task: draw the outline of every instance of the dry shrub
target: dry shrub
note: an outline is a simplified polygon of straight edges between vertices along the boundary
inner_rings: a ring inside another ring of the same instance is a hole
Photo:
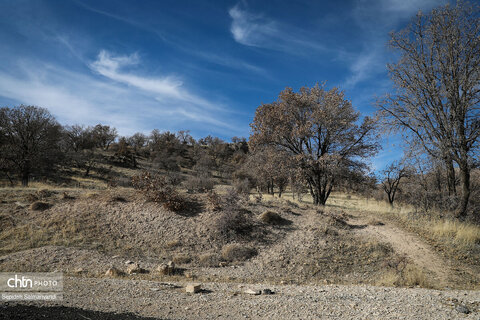
[[[176,212],[184,209],[186,205],[186,201],[178,192],[175,186],[169,181],[168,177],[159,175],[153,175],[148,172],[143,172],[142,174],[132,177],[132,183],[135,189],[140,190],[149,200],[160,203],[167,209]]]
[[[206,204],[206,209],[210,211],[217,211],[221,209],[221,199],[219,195],[214,191],[212,190],[207,193]]]
[[[233,244],[228,244],[223,247],[222,250],[222,258],[227,261],[233,262],[237,262],[244,261],[249,259],[257,254],[257,250],[253,248],[236,243],[231,243]]]
[[[191,262],[192,261],[191,257],[186,254],[181,253],[183,254],[178,254],[173,257],[172,261],[176,264],[187,264]]]
[[[213,189],[214,187],[214,180],[205,175],[200,175],[196,176],[192,176],[188,177],[186,181],[183,182],[185,188],[190,192],[203,192],[201,193],[207,192]]]
[[[242,180],[238,180],[234,182],[234,186],[235,190],[236,191],[241,195],[245,197],[249,197],[250,192],[251,188],[250,182],[249,182],[248,178],[246,178]]]
[[[262,222],[269,224],[280,224],[284,221],[282,217],[277,213],[272,211],[266,211],[260,215],[259,218]]]
[[[30,209],[36,211],[42,211],[47,209],[50,208],[51,205],[48,203],[40,201],[36,201],[30,205]]]
[[[414,264],[408,261],[408,259],[404,256],[400,256],[386,262],[385,265],[387,268],[387,270],[377,282],[376,284],[384,286],[407,287],[417,286],[425,288],[432,288],[431,283],[427,279],[425,273]]]
[[[216,267],[220,265],[221,259],[218,255],[219,254],[209,253],[205,253],[198,256],[200,266],[205,267]]]
[[[253,224],[251,220],[244,211],[239,209],[235,210],[230,209],[224,211],[220,213],[219,217],[216,221],[215,226],[216,231],[224,238],[230,239],[243,236],[249,233],[253,229]]]
[[[233,239],[247,235],[253,230],[253,222],[249,213],[250,212],[242,208],[240,204],[242,200],[239,195],[233,188],[228,190],[226,194],[222,197],[221,202],[222,212],[221,210],[215,223],[214,228],[218,234],[225,239]]]

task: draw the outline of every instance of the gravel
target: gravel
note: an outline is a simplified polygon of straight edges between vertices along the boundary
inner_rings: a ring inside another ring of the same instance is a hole
[[[142,280],[79,278],[66,277],[65,281],[64,300],[57,302],[37,302],[28,304],[15,302],[0,303],[0,319],[57,319],[61,317],[67,319],[142,319],[152,317],[158,319],[263,319],[396,319],[402,318],[413,319],[478,319],[480,312],[480,291],[443,291],[415,288],[388,288],[384,287],[328,285],[322,286],[219,283],[203,283],[201,293],[193,294],[185,293],[184,287],[189,283],[165,283]],[[244,293],[247,289],[256,290],[270,289],[274,294],[249,295]]]

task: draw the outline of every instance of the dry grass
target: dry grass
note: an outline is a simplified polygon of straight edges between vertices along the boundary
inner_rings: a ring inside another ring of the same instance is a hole
[[[414,264],[409,263],[401,270],[390,269],[383,274],[375,284],[381,286],[400,287],[409,287],[418,286],[424,288],[433,288],[432,284],[428,280],[426,274]]]
[[[429,227],[431,231],[436,237],[445,238],[452,240],[456,243],[466,246],[471,246],[480,243],[480,226],[478,226],[463,222],[447,220],[437,220],[432,222]]]
[[[473,246],[480,243],[480,226],[470,223],[451,220],[443,218],[438,218],[439,214],[432,213],[428,214],[417,213],[414,208],[406,206],[397,205],[393,207],[385,202],[363,198],[351,195],[349,200],[347,195],[343,194],[334,194],[327,203],[327,206],[335,206],[352,210],[360,210],[395,218],[407,226],[425,233],[430,237],[449,246],[454,245],[456,250],[468,250]],[[379,220],[374,218],[370,219],[369,224],[375,225]],[[442,212],[442,216],[446,215]]]

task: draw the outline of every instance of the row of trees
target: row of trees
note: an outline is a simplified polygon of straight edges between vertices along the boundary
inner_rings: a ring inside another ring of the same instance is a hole
[[[119,137],[116,128],[101,124],[87,127],[81,125],[61,126],[47,109],[23,105],[13,108],[0,108],[0,172],[13,184],[17,177],[26,187],[32,174],[43,176],[51,176],[56,170],[58,165],[83,169],[86,177],[100,162],[123,166],[137,167],[137,158],[146,159],[151,168],[177,172],[181,167],[192,168],[196,174],[210,177],[213,171],[222,172],[228,177],[238,163],[243,162],[248,149],[246,139],[235,137],[228,143],[216,137],[208,136],[197,141],[186,130],[176,133],[154,130],[148,135],[136,133],[128,137]]]

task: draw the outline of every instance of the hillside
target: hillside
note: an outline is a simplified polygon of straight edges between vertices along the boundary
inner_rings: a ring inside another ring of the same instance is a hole
[[[454,309],[459,305],[467,305],[472,314],[479,312],[477,291],[462,293],[450,290],[478,290],[480,286],[480,266],[477,259],[478,245],[471,248],[469,259],[454,257],[464,251],[415,231],[392,214],[380,214],[361,206],[362,199],[338,193],[332,196],[331,203],[324,207],[314,206],[305,201],[294,201],[287,192],[282,198],[266,196],[261,199],[238,199],[237,205],[247,229],[225,234],[220,232],[229,210],[225,203],[217,210],[208,209],[208,194],[190,194],[190,208],[176,213],[148,200],[140,193],[130,188],[88,189],[52,187],[48,189],[22,188],[2,188],[0,247],[0,271],[62,271],[67,276],[65,298],[59,305],[106,312],[133,312],[138,315],[165,318],[209,318],[218,303],[221,313],[226,311],[230,302],[235,302],[235,314],[255,316],[278,315],[283,313],[271,306],[289,301],[298,305],[299,314],[312,308],[303,304],[302,292],[309,293],[309,299],[332,299],[333,304],[321,304],[332,316],[341,310],[344,303],[357,306],[349,311],[351,315],[369,314],[381,299],[394,299],[389,309],[393,317],[401,315],[427,317],[430,307],[416,307],[404,310],[398,306],[412,299],[407,292],[383,287],[421,287],[447,291],[410,290],[421,299],[438,299],[435,310],[448,317],[461,315]],[[254,313],[250,308],[253,298],[242,294],[245,288],[265,288],[272,288],[277,293],[270,298],[261,296],[259,300],[269,302],[269,306]],[[206,291],[198,296],[189,296],[182,292],[183,285],[202,282]],[[158,268],[170,261],[175,262],[175,273],[163,274]],[[161,299],[172,309],[161,309],[153,301],[163,291],[169,294]],[[216,192],[223,198],[228,196],[230,187],[217,185]],[[135,262],[142,270],[129,275],[127,262]],[[40,200],[49,206],[44,210],[34,210],[33,204]],[[94,293],[105,297],[98,304],[87,297]],[[113,277],[105,274],[112,266],[121,272]],[[197,305],[204,299],[210,301],[207,310]],[[135,292],[135,298],[124,296],[124,290]],[[107,307],[107,301],[118,301],[117,307]],[[378,318],[387,311],[377,305]],[[162,287],[166,283],[174,283],[173,287]],[[197,307],[197,313],[189,312]],[[457,300],[446,299],[455,296]]]

